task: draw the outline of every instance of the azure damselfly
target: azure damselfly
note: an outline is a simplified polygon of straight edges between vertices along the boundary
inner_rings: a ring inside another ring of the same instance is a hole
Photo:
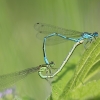
[[[98,37],[98,33],[96,32],[92,33],[86,32],[80,32],[72,30],[70,30],[66,29],[51,25],[43,23],[36,23],[34,26],[34,27],[38,32],[37,37],[41,39],[41,38],[44,39],[43,44],[43,48],[44,60],[46,64],[49,64],[49,62],[46,55],[45,45],[48,44],[49,45],[53,44],[57,44],[63,42],[67,40],[70,40],[76,42],[80,42],[82,40],[87,39],[86,45],[89,41],[90,41],[94,40],[92,39]],[[46,43],[47,38],[48,40]]]

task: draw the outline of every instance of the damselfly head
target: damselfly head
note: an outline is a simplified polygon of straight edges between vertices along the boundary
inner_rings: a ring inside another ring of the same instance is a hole
[[[98,37],[98,32],[94,32],[93,35],[94,37]]]

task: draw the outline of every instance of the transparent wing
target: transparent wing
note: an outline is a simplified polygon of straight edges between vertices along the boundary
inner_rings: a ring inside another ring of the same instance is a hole
[[[69,38],[70,37],[71,38],[80,37],[82,33],[83,32],[73,31],[75,30],[70,30],[66,29],[51,25],[42,23],[36,23],[34,26],[34,27],[38,32],[37,37],[40,39],[42,39],[46,36],[50,34],[55,33],[61,34]],[[65,41],[67,39],[64,39],[60,37],[60,39],[58,36],[54,36],[49,38],[48,39],[47,44],[55,44],[60,43]],[[51,42],[53,43],[50,43]]]
[[[66,40],[67,42],[67,40],[58,36],[51,36],[53,37],[49,37],[46,42],[47,45],[53,45],[65,42]],[[43,39],[46,35],[44,34],[48,34],[46,33],[51,34],[53,34],[48,32],[43,32],[43,34],[41,33],[42,34],[38,33],[37,32],[36,37],[42,40],[43,40]]]
[[[29,68],[21,71],[8,74],[2,75],[0,77],[0,89],[2,89],[10,85],[11,85],[16,82],[22,79],[28,75],[28,74],[38,71],[40,68],[40,66],[36,66],[38,67]]]

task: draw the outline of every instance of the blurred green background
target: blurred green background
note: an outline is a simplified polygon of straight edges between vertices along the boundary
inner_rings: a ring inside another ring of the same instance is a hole
[[[44,63],[42,49],[42,43],[44,42],[35,37],[37,32],[34,28],[34,24],[38,22],[41,22],[49,24],[58,26],[63,28],[75,30],[85,32],[83,31],[90,32],[95,32],[95,31],[99,32],[100,28],[100,0],[0,0],[0,75],[12,72],[17,71],[34,66],[35,67],[36,66]],[[20,82],[19,82],[14,85],[21,96],[27,96],[33,99],[38,100],[44,100],[50,95],[51,91],[51,86],[48,81],[45,80],[40,78],[37,73],[35,73],[30,75],[24,79]],[[58,67],[59,67],[61,63],[64,59],[68,52],[71,48],[73,43],[67,41],[67,42],[58,45],[50,46],[47,47],[47,55],[49,59],[49,61],[53,60],[55,63],[57,68]],[[77,48],[72,57],[69,61],[68,63],[71,67],[71,64],[77,64],[84,50],[82,45]]]

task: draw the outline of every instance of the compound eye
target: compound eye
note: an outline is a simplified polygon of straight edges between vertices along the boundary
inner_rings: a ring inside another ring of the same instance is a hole
[[[98,36],[98,32],[94,32],[93,35],[93,36],[97,37]]]

